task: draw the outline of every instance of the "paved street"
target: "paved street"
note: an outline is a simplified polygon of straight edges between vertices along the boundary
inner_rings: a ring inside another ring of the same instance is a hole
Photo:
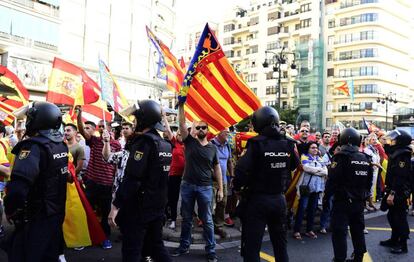
[[[365,261],[386,262],[394,262],[392,261],[405,262],[414,261],[414,240],[409,241],[409,249],[410,253],[405,255],[397,256],[390,254],[387,249],[379,246],[378,242],[389,237],[388,226],[385,215],[366,220],[367,227],[370,233],[366,237],[369,254],[371,261],[367,256]],[[324,236],[319,235],[318,240],[311,240],[306,238],[302,241],[295,241],[289,235],[289,244],[288,244],[290,259],[292,261],[304,261],[311,262],[330,261],[333,255],[331,243],[330,235]],[[87,248],[81,251],[66,250],[67,261],[74,262],[107,261],[105,262],[116,261],[120,261],[120,249],[121,245],[119,241],[114,240],[114,245],[113,249],[104,251],[100,248],[96,247]],[[237,247],[218,251],[218,255],[221,261],[242,261],[239,254],[239,249]],[[173,260],[175,261],[205,261],[204,251],[193,251],[188,255]],[[263,261],[272,261],[272,251],[270,241],[263,242],[262,255]],[[409,217],[410,228],[414,234],[414,217]],[[0,261],[6,261],[6,257],[4,253],[0,251]],[[349,247],[353,247],[350,240]],[[349,254],[353,251],[351,248]]]

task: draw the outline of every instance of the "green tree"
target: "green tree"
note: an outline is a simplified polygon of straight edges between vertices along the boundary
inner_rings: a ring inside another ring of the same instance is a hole
[[[287,124],[291,124],[296,125],[296,121],[299,114],[299,108],[295,108],[279,109],[279,107],[277,106],[273,106],[278,112],[281,120],[285,121]]]

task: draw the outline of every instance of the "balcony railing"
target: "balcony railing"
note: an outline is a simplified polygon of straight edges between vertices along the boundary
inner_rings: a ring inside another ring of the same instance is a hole
[[[345,2],[341,2],[340,9],[348,8],[351,7],[364,4],[377,3],[378,3],[378,0],[356,0],[349,2],[343,1]]]

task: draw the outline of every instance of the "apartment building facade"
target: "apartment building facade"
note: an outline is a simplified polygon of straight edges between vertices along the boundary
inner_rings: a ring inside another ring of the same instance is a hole
[[[322,128],[322,113],[320,109],[322,105],[324,63],[323,62],[323,42],[321,27],[321,6],[319,1],[303,0],[280,0],[278,1],[252,1],[248,8],[235,8],[219,26],[221,43],[226,54],[236,71],[240,73],[249,86],[257,95],[264,105],[278,105],[282,108],[300,108],[300,114],[296,122],[305,119],[310,120],[313,127]],[[277,55],[282,52],[286,55],[282,58],[286,61],[281,67],[281,87],[278,86],[279,72],[274,72],[273,67],[277,66]],[[262,64],[266,60],[269,64],[268,68],[264,68]],[[291,69],[293,63],[297,69]]]
[[[165,81],[158,81],[155,77],[157,69],[157,54],[147,39],[145,28],[146,25],[169,46],[175,42],[175,0],[144,0],[140,1],[126,0],[117,1],[111,0],[67,0],[63,1],[55,0],[0,0],[0,49],[1,63],[9,68],[18,75],[30,92],[32,100],[45,100],[48,82],[54,56],[62,58],[85,69],[91,77],[97,80],[98,57],[105,61],[130,101],[151,97],[159,100],[162,92],[165,89]]]
[[[337,1],[325,0],[324,34],[326,45],[326,83],[324,97],[325,126],[329,127],[337,121],[364,129],[363,118],[374,123],[385,130],[388,121],[388,130],[392,128],[392,116],[406,110],[412,106],[414,92],[412,81],[410,83],[410,73],[412,73],[412,56],[410,52],[412,40],[412,1],[406,0],[343,0]],[[354,99],[335,89],[335,85],[345,82],[354,86]]]

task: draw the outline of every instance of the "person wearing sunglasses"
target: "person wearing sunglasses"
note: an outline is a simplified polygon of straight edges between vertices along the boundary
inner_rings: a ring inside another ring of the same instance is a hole
[[[299,131],[299,138],[295,141],[297,141],[297,146],[299,154],[300,155],[309,153],[306,151],[309,141],[308,139],[309,135],[309,129],[305,127],[301,127]]]
[[[196,121],[194,124],[194,137],[188,133],[184,112],[184,104],[179,104],[179,128],[185,148],[185,161],[186,165],[181,186],[181,212],[183,220],[181,229],[180,246],[173,252],[172,256],[178,256],[188,254],[191,241],[191,232],[194,206],[196,200],[198,207],[198,215],[202,222],[206,244],[205,248],[207,255],[207,259],[212,262],[218,260],[215,250],[214,225],[212,215],[213,185],[213,180],[218,183],[217,202],[221,202],[223,198],[223,184],[221,171],[216,147],[207,140],[208,126],[207,122],[203,121]]]

